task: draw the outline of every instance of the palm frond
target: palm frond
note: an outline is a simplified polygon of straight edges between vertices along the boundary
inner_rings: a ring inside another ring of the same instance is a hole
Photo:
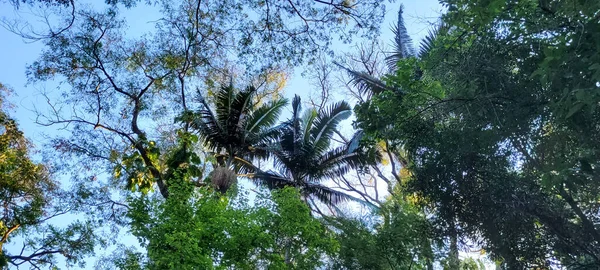
[[[381,80],[365,72],[360,71],[356,71],[346,67],[336,62],[332,62],[337,66],[344,70],[350,75],[350,79],[349,83],[356,87],[360,94],[365,95],[369,95],[378,94],[383,92],[387,90],[397,90],[388,86]]]
[[[292,110],[291,126],[290,126],[292,130],[291,134],[293,135],[292,140],[294,143],[299,139],[300,134],[300,125],[301,120],[299,116],[301,109],[301,98],[297,95],[296,94],[292,102],[292,106],[293,112]],[[294,148],[294,152],[296,151]]]
[[[229,86],[223,86],[217,91],[214,106],[215,104],[216,118],[219,123],[225,127],[232,107],[232,103],[235,96],[236,90],[232,84],[227,85]],[[211,109],[207,107],[209,106],[205,106],[207,110]]]
[[[233,99],[230,103],[230,107],[227,112],[227,129],[229,135],[242,135],[245,130],[245,126],[247,118],[251,112],[253,106],[252,103],[252,99],[257,90],[253,87],[247,87],[247,88],[234,94],[232,97]]]
[[[266,160],[271,157],[278,151],[280,147],[278,142],[280,141],[282,134],[283,125],[276,125],[278,126],[271,127],[258,133],[249,134],[246,140],[247,144],[247,148],[242,152],[238,154],[243,156],[250,160]]]
[[[344,192],[336,190],[335,189],[318,184],[304,183],[301,187],[304,194],[309,196],[313,196],[323,203],[327,205],[334,205],[338,204],[342,202],[353,201],[358,202],[362,204],[366,203],[366,202],[358,198],[352,196]]]
[[[428,30],[428,33],[426,37],[421,41],[420,45],[419,54],[418,54],[420,58],[426,57],[428,55],[432,52],[436,45],[436,39],[441,35],[445,33],[448,29],[447,25],[446,25],[442,23],[438,23],[436,26]]]
[[[251,134],[253,133],[257,133],[265,128],[269,128],[276,124],[282,111],[283,107],[287,105],[288,101],[287,99],[277,99],[261,106],[255,110],[251,113],[247,120],[246,127],[247,132]]]
[[[220,138],[222,138],[224,131],[217,118],[212,111],[206,102],[204,98],[200,99],[202,106],[197,112],[193,113],[193,119],[190,123],[190,127],[198,131],[201,136],[203,143],[207,146],[210,151],[219,152],[221,147]]]
[[[348,200],[356,200],[364,202],[343,192],[318,184],[325,180],[336,178],[347,173],[352,169],[358,168],[365,163],[359,152],[358,142],[362,136],[360,131],[349,142],[331,150],[331,139],[340,122],[350,116],[352,111],[350,105],[344,101],[329,106],[323,110],[317,111],[313,109],[306,112],[302,116],[300,99],[297,95],[292,102],[293,112],[292,118],[281,124],[281,135],[276,142],[265,146],[265,151],[269,152],[273,158],[275,171],[264,172],[260,171],[255,173],[253,179],[255,183],[272,189],[290,186],[300,188],[305,196],[312,196],[329,205]]]
[[[279,150],[282,151],[292,154],[294,153],[296,148],[297,148],[297,140],[295,140],[296,133],[298,132],[294,126],[294,120],[291,119],[284,123],[283,122],[282,134],[278,142]]]
[[[260,170],[249,160],[241,157],[235,157],[233,163],[235,173],[236,172],[239,174],[244,174],[255,173]]]
[[[354,133],[352,137],[347,143],[347,152],[350,153],[355,151],[359,148],[360,144],[360,142],[362,139],[364,135],[364,131],[362,130],[358,130],[358,131]]]
[[[403,17],[403,6],[401,5],[399,9],[398,15],[397,22],[391,29],[394,35],[393,46],[394,46],[394,50],[390,55],[386,57],[386,61],[390,72],[391,73],[395,72],[397,68],[397,64],[399,60],[415,56],[416,55],[411,38],[407,31]]]
[[[350,106],[345,100],[331,105],[323,111],[319,113],[314,124],[314,128],[310,131],[313,138],[313,143],[316,153],[321,153],[327,149],[330,145],[330,140],[341,121],[346,119],[353,113]]]
[[[283,188],[287,186],[295,186],[295,183],[290,179],[276,172],[272,171],[259,171],[254,174],[252,180],[255,184],[260,186],[264,186],[270,189],[279,189]]]
[[[303,144],[308,144],[310,141],[311,132],[310,132],[313,127],[313,124],[315,120],[318,116],[317,112],[314,108],[305,112],[305,114],[302,119],[302,123],[303,129],[302,127]]]
[[[248,133],[246,138],[246,142],[257,147],[260,146],[264,146],[268,144],[272,144],[279,140],[282,136],[285,125],[281,124],[264,128],[258,132]]]
[[[350,171],[350,170],[359,168],[359,167],[367,164],[366,159],[367,158],[363,158],[359,152],[348,152],[346,145],[330,150],[326,153],[318,160],[315,162],[318,164],[314,170],[314,174],[322,178],[338,178],[342,175],[344,175]]]

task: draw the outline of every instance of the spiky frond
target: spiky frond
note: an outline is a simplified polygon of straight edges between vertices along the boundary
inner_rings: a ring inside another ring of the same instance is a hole
[[[279,137],[282,126],[275,126],[283,108],[287,104],[287,100],[283,99],[275,100],[259,106],[253,101],[257,90],[253,87],[248,87],[241,91],[236,90],[233,86],[229,85],[220,89],[216,94],[214,105],[214,111],[205,100],[201,99],[202,106],[197,112],[193,113],[190,127],[198,132],[204,144],[210,151],[227,156],[226,160],[236,162],[268,157],[269,152],[263,148]],[[239,169],[248,168],[243,163],[238,166],[234,166]]]
[[[255,184],[264,186],[270,189],[281,189],[288,186],[298,188],[303,196],[308,197],[312,196],[321,202],[328,205],[334,205],[342,202],[351,201],[355,201],[364,204],[365,202],[357,198],[345,193],[317,183],[299,182],[295,182],[288,178],[278,173],[271,171],[263,172],[256,173],[254,178],[252,178]]]
[[[357,150],[364,135],[364,131],[362,130],[358,130],[358,131],[354,133],[352,137],[347,143],[347,148],[348,152],[353,152]]]
[[[394,35],[393,44],[394,50],[391,54],[386,57],[386,61],[391,74],[397,70],[397,63],[402,59],[412,57],[416,55],[411,38],[407,31],[403,17],[403,6],[401,5],[399,9],[398,15],[397,22],[391,29]]]
[[[322,185],[316,184],[312,184],[308,183],[302,187],[303,194],[307,194],[304,196],[313,196],[325,204],[330,205],[335,205],[339,203],[352,200],[356,200],[357,199],[343,192],[335,190],[331,188]]]
[[[286,186],[297,187],[293,181],[289,178],[274,171],[268,171],[264,172],[262,171],[258,171],[251,180],[257,185],[266,187],[270,189],[280,189],[286,187]]]
[[[448,28],[445,24],[441,23],[439,23],[434,27],[430,29],[429,28],[428,35],[420,42],[419,56],[421,58],[425,57],[435,48],[436,38],[446,32]]]
[[[261,106],[255,110],[251,112],[247,120],[247,125],[246,129],[249,134],[256,133],[261,131],[266,130],[272,127],[276,124],[279,119],[282,109],[287,105],[288,101],[287,99],[278,99],[270,102]]]
[[[307,110],[302,118],[302,126],[303,140],[303,144],[307,144],[310,143],[311,137],[311,131],[313,127],[313,124],[318,117],[318,113],[317,113],[316,109],[312,108],[314,109]]]

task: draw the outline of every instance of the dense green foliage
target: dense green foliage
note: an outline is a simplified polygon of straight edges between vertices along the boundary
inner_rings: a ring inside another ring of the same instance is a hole
[[[398,72],[386,78],[386,82],[402,91],[390,90],[376,95],[369,101],[357,107],[358,123],[370,136],[388,141],[408,153],[410,174],[405,186],[406,192],[413,193],[427,210],[435,214],[432,221],[443,235],[459,235],[465,238],[481,239],[480,244],[507,268],[548,267],[557,263],[567,267],[593,269],[598,267],[599,246],[597,205],[599,190],[596,182],[598,118],[597,95],[600,76],[596,68],[599,61],[597,51],[600,41],[597,3],[590,1],[445,1],[449,8],[436,38],[431,40],[420,59],[412,58],[399,61]]]
[[[250,207],[243,197],[233,202],[225,196],[203,189],[195,189],[187,182],[171,185],[169,198],[165,201],[144,197],[132,199],[131,224],[133,234],[138,238],[147,251],[147,257],[141,254],[134,255],[116,261],[125,269],[226,269],[232,267],[238,269],[315,269],[325,263],[324,258],[334,253],[337,247],[332,233],[321,223],[310,215],[310,210],[300,199],[299,193],[294,189],[288,188],[273,192],[272,198],[259,199]],[[137,260],[139,264],[132,265],[132,259]]]
[[[383,222],[379,223],[373,226],[354,219],[336,219],[336,226],[340,231],[338,238],[340,248],[336,266],[342,269],[431,269],[434,259],[431,238],[431,231],[425,218],[417,208],[401,200],[391,200],[385,204],[380,213]]]

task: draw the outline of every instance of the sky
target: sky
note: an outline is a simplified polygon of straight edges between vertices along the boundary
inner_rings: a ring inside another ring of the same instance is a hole
[[[56,131],[35,124],[35,115],[31,110],[45,102],[39,93],[43,91],[50,91],[62,85],[51,83],[42,85],[36,84],[28,84],[25,71],[27,66],[36,60],[44,47],[42,42],[27,43],[20,37],[0,27],[0,83],[11,87],[15,93],[9,100],[16,105],[15,111],[10,114],[16,119],[25,135],[38,147],[42,147],[45,141],[43,134],[53,135]],[[404,4],[404,18],[407,29],[417,49],[420,40],[427,35],[432,23],[436,21],[443,9],[436,0],[404,0],[386,4],[387,14],[384,22],[381,27],[382,33],[380,39],[389,45],[393,37],[390,28],[396,22],[399,5]],[[153,21],[160,17],[156,10],[139,7],[129,10],[124,10],[123,14],[129,26],[129,33],[143,33],[153,28]],[[291,75],[284,90],[286,96],[291,97],[296,93],[306,99],[311,87],[308,78],[301,76],[303,69],[297,68]],[[0,0],[0,18],[16,18],[21,15],[25,18],[32,18],[26,9],[21,8],[18,12],[5,0]],[[349,50],[351,46],[334,42],[334,50],[339,51]],[[344,99],[341,96],[335,98]]]

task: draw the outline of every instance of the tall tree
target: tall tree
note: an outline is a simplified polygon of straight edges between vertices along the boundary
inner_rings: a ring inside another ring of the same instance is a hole
[[[386,158],[383,162],[391,171],[391,177],[385,177],[378,167],[372,166],[378,173],[379,178],[384,180],[388,186],[388,191],[391,196],[414,202],[404,188],[404,185],[411,175],[410,160],[410,154],[404,148],[405,141],[394,139],[403,135],[392,123],[396,122],[399,113],[404,109],[413,109],[408,106],[404,107],[399,106],[407,93],[405,84],[397,82],[401,80],[414,80],[419,78],[422,74],[416,60],[427,55],[433,46],[432,42],[440,32],[445,31],[446,27],[439,25],[431,31],[422,43],[421,49],[418,53],[414,48],[412,40],[409,35],[404,21],[403,14],[404,9],[402,4],[399,8],[396,24],[391,27],[393,35],[391,50],[384,52],[387,69],[378,76],[370,70],[363,71],[351,69],[337,64],[350,76],[349,84],[357,90],[360,101],[354,109],[356,114],[370,120],[363,121],[360,116],[355,126],[360,129],[364,129],[365,135],[364,141],[377,146]],[[448,255],[446,259],[450,269],[458,269],[460,261],[458,244],[459,240],[458,232],[452,227],[458,226],[451,222],[451,226],[445,226],[445,230],[439,231],[432,238],[448,238]],[[423,209],[431,219],[434,212],[430,209]],[[430,269],[434,268],[431,259],[426,266]],[[411,74],[406,74],[406,70],[410,70]],[[369,116],[372,114],[378,115],[375,117]]]

